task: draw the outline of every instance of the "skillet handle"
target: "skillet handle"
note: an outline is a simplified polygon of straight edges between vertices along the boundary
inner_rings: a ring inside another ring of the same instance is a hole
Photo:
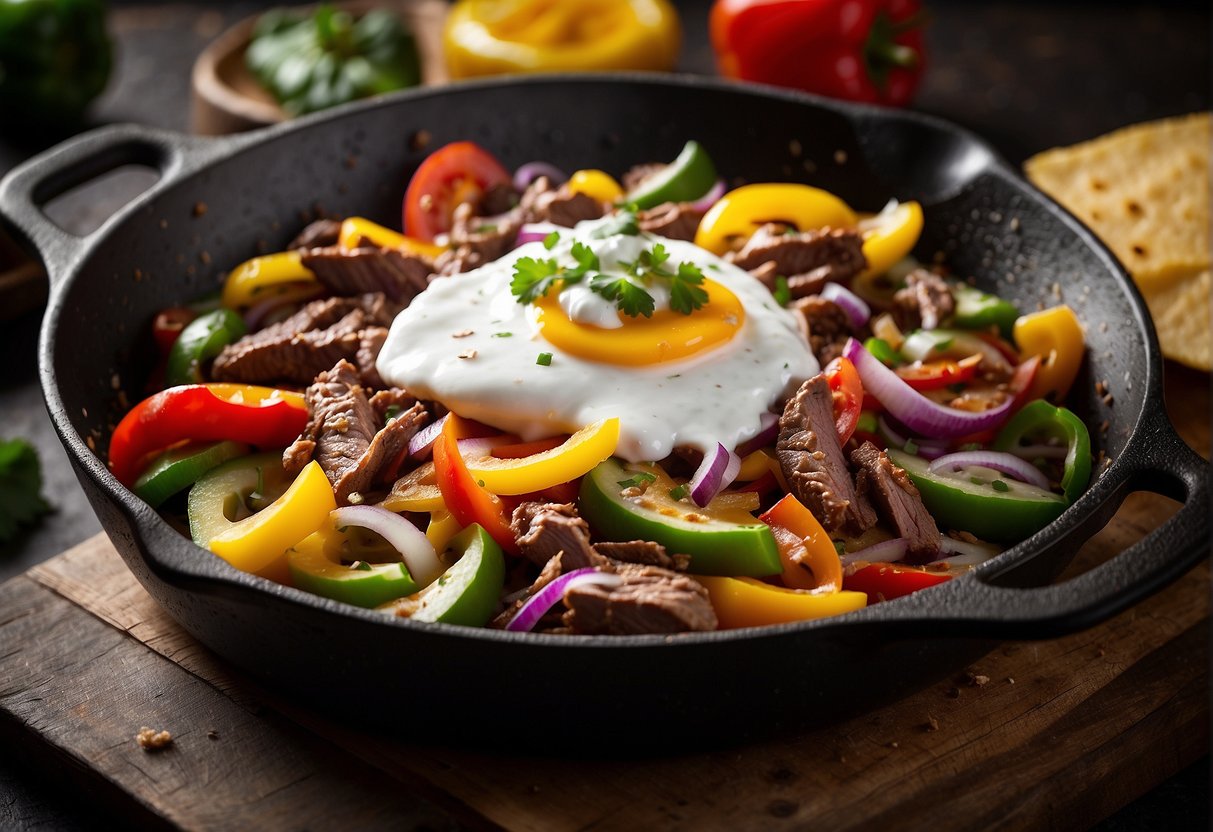
[[[225,146],[232,140],[203,139],[137,125],[113,125],[75,136],[13,169],[0,183],[0,216],[42,259],[52,283],[67,273],[82,257],[109,226],[136,209],[146,200],[177,183],[212,157],[221,144]],[[158,181],[118,210],[92,233],[80,236],[67,232],[50,220],[42,210],[45,204],[56,197],[128,163],[154,168],[159,176]]]
[[[948,614],[932,616],[932,632],[938,636],[941,617],[952,623],[947,625],[954,635],[1002,640],[1058,637],[1100,624],[1150,596],[1180,577],[1208,555],[1210,540],[1210,465],[1180,439],[1159,405],[1142,421],[1135,444],[1106,475],[1118,478],[1110,489],[1114,502],[1108,517],[1131,490],[1148,490],[1185,503],[1170,519],[1122,552],[1085,573],[1064,583],[1034,588],[999,587],[985,582],[979,577],[953,581],[928,593],[918,593],[932,610],[948,609]],[[928,609],[924,606],[908,615],[926,625],[927,619],[914,613]],[[1082,540],[1062,539],[1059,545],[1081,546]]]

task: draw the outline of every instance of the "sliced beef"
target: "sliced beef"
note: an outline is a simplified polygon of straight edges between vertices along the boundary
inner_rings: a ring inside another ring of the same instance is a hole
[[[264,384],[276,383],[309,384],[320,373],[332,367],[341,359],[355,360],[362,343],[361,333],[367,328],[389,325],[396,309],[380,294],[370,294],[355,298],[331,298],[311,302],[289,318],[246,336],[224,348],[213,364],[211,374],[212,380]]]
[[[397,415],[409,410],[418,403],[417,399],[406,391],[400,388],[393,387],[375,392],[369,399],[370,405],[379,417],[381,421],[386,422],[390,411]]]
[[[330,370],[321,372],[306,392],[309,421],[299,439],[284,453],[283,464],[288,472],[297,472],[312,458],[316,459],[333,485],[337,502],[342,505],[350,503],[353,495],[365,493],[378,483],[407,445],[409,440],[427,420],[425,408],[418,403],[380,429],[382,420],[371,405],[354,366],[342,359]]]
[[[697,209],[690,203],[667,202],[650,209],[639,212],[636,219],[641,230],[669,238],[688,241],[693,241],[705,212]]]
[[[920,328],[936,329],[955,311],[955,300],[946,282],[939,276],[925,269],[915,269],[906,277],[906,288],[897,291],[894,296],[891,311],[898,326],[904,331]]]
[[[807,325],[811,350],[822,367],[841,355],[847,339],[855,334],[851,326],[850,319],[846,312],[834,302],[812,295],[795,301],[791,306],[795,311],[802,315]]]
[[[341,222],[328,219],[320,219],[309,224],[288,244],[287,250],[320,248],[337,245],[340,236]]]
[[[595,552],[590,543],[589,527],[571,504],[524,502],[513,511],[511,526],[523,555],[537,565],[544,566],[555,555],[562,553],[562,568],[566,571],[592,566],[605,565],[607,561]]]
[[[434,266],[427,258],[386,248],[362,247],[347,252],[335,246],[306,250],[301,257],[303,265],[314,273],[319,282],[334,294],[345,296],[376,292],[381,293],[394,302],[405,305],[417,294],[426,288]]]
[[[846,229],[824,229],[788,233],[782,225],[770,223],[760,227],[738,251],[725,256],[743,269],[754,270],[769,262],[775,262],[773,274],[786,276],[793,297],[801,297],[819,290],[827,281],[846,282],[866,268],[866,260],[862,251],[862,238],[857,232]]]
[[[520,208],[526,222],[548,222],[565,227],[572,227],[581,221],[601,218],[605,212],[602,204],[583,193],[573,193],[566,184],[554,189],[545,177],[539,177],[521,197]]]
[[[373,326],[363,329],[360,333],[360,339],[355,358],[362,381],[367,387],[379,389],[387,386],[378,372],[376,365],[377,358],[387,338],[389,331],[386,327]]]
[[[477,215],[475,206],[470,203],[464,203],[455,208],[450,235],[451,248],[439,255],[434,264],[436,272],[447,275],[469,271],[503,256],[513,248],[523,221],[522,210],[517,208],[497,216],[485,217]]]
[[[584,583],[575,585],[566,592],[564,600],[569,609],[564,616],[564,622],[573,633],[619,635],[654,633],[658,634],[713,630],[719,624],[705,588],[695,580],[685,575],[655,566],[634,564],[620,564],[612,569],[622,580],[615,586]]]
[[[856,492],[835,428],[832,395],[825,375],[818,375],[804,383],[786,405],[780,419],[776,453],[783,474],[791,491],[814,515],[828,532],[844,527],[853,534],[861,533],[875,523],[875,515],[870,504]]]
[[[919,492],[905,471],[892,463],[885,452],[868,441],[851,453],[851,460],[858,469],[858,489],[869,497],[885,520],[890,523],[899,535],[908,541],[907,560],[912,563],[925,563],[936,559],[940,552],[940,534],[934,519],[923,503]]]
[[[625,192],[631,192],[648,179],[666,169],[667,164],[661,163],[647,163],[634,166],[624,173],[621,179],[621,183]]]
[[[635,540],[624,542],[601,542],[593,544],[594,551],[600,555],[614,561],[662,567],[666,569],[678,569],[680,561],[685,569],[687,558],[678,556],[670,557],[663,545],[652,541]]]
[[[475,213],[482,217],[491,217],[507,213],[517,205],[519,196],[512,183],[499,183],[491,186],[482,193],[475,206]]]

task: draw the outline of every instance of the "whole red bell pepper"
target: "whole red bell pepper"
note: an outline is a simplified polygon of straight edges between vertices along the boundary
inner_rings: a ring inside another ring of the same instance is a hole
[[[308,415],[300,395],[264,388],[227,385],[182,385],[159,392],[140,402],[126,414],[115,429],[110,442],[109,455],[110,468],[118,479],[128,487],[134,483],[150,456],[185,440],[202,441],[227,440],[247,443],[263,448],[281,448],[291,443],[305,427]]]
[[[720,72],[727,77],[793,88],[840,99],[900,106],[909,104],[925,67],[920,0],[716,0],[711,11],[710,30]]]

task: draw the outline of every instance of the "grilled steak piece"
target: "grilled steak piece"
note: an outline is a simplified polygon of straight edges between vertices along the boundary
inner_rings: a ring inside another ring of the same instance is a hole
[[[907,560],[912,563],[925,563],[936,559],[940,552],[940,534],[934,519],[923,503],[919,492],[904,470],[892,463],[885,452],[868,441],[851,453],[851,461],[859,468],[857,478],[859,491],[868,495],[881,514],[908,543]]]
[[[375,326],[366,328],[361,331],[359,344],[355,357],[362,381],[369,388],[379,389],[387,386],[378,372],[376,366],[377,358],[386,340],[389,330],[384,327]]]
[[[851,326],[850,319],[844,310],[835,303],[815,295],[811,295],[793,302],[792,308],[802,315],[807,325],[811,350],[822,367],[841,355],[847,339],[855,334]]]
[[[335,246],[311,249],[303,253],[301,259],[303,265],[314,273],[319,282],[336,295],[357,295],[379,291],[394,302],[406,306],[415,295],[424,290],[434,269],[433,264],[427,259],[418,255],[406,254],[394,249],[374,247],[362,247],[346,252]]]
[[[317,374],[332,367],[341,359],[355,360],[362,343],[362,332],[368,328],[390,325],[395,309],[381,294],[370,294],[355,298],[331,298],[311,302],[287,319],[244,337],[224,348],[211,367],[212,380],[267,384],[281,382],[303,385],[310,384]]]
[[[669,238],[688,241],[694,241],[697,230],[705,212],[698,210],[690,203],[667,202],[650,209],[644,210],[637,214],[637,221],[641,230]]]
[[[382,420],[372,407],[361,384],[355,366],[342,359],[330,370],[321,372],[306,392],[309,421],[299,439],[284,453],[283,464],[288,473],[296,473],[314,456],[333,485],[338,505],[350,504],[352,495],[364,493],[378,483],[407,445],[409,440],[427,420],[425,408],[418,403],[381,429]]]
[[[337,245],[340,236],[341,222],[329,219],[320,219],[309,224],[287,245],[287,250],[321,248]]]
[[[591,545],[588,524],[579,516],[573,504],[524,502],[513,511],[511,526],[523,555],[536,565],[543,566],[556,555],[562,553],[562,567],[565,572],[589,566],[601,566],[607,563],[606,559],[596,553]]]
[[[564,622],[574,633],[620,635],[655,633],[670,633],[712,630],[716,628],[718,621],[705,588],[688,576],[650,565],[620,564],[612,569],[622,580],[618,586],[586,584],[575,585],[566,592],[564,600],[569,609],[564,615]]]
[[[451,248],[439,255],[434,264],[436,272],[446,275],[456,274],[471,270],[501,257],[513,248],[523,221],[522,211],[516,208],[498,216],[482,217],[477,215],[472,203],[463,203],[455,208],[450,235]]]
[[[558,226],[571,227],[582,220],[597,219],[603,216],[604,209],[601,203],[584,194],[571,192],[567,184],[553,189],[547,177],[538,177],[521,197],[520,208],[526,222],[550,222]]]
[[[897,291],[894,296],[891,311],[895,321],[903,331],[921,328],[936,329],[955,311],[955,301],[950,289],[942,278],[928,270],[919,268],[912,271],[906,278],[906,288]]]
[[[835,428],[832,396],[826,376],[820,374],[805,382],[787,403],[780,419],[776,453],[781,469],[791,491],[814,515],[827,531],[833,531],[845,525],[851,533],[858,534],[872,526],[876,518],[871,505],[856,492]]]
[[[845,282],[861,272],[867,265],[862,249],[862,237],[854,231],[846,229],[824,229],[785,233],[783,226],[769,222],[757,230],[740,250],[726,255],[726,259],[747,270],[754,270],[769,262],[775,262],[774,273],[786,276],[793,297],[801,297],[818,291],[826,281]]]
[[[686,556],[670,556],[663,545],[652,541],[636,540],[624,542],[599,542],[592,545],[596,553],[613,561],[661,567],[667,569],[684,569],[689,560]]]
[[[368,401],[382,422],[386,422],[389,414],[389,410],[394,408],[393,414],[397,416],[413,407],[419,401],[404,389],[392,387],[374,393]]]
[[[666,169],[667,163],[646,163],[634,166],[624,173],[621,179],[621,184],[625,193],[631,192],[648,179]]]
[[[558,553],[545,564],[537,577],[521,596],[506,605],[502,612],[497,615],[490,621],[489,626],[496,629],[504,629],[526,602],[530,598],[562,574],[562,556]]]
[[[506,213],[518,205],[519,195],[511,183],[499,183],[491,186],[482,193],[475,205],[475,212],[481,217],[492,217]]]

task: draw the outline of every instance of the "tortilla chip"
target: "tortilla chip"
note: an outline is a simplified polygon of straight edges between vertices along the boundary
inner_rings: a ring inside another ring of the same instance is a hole
[[[1080,218],[1102,238],[1143,287],[1166,275],[1194,272],[1210,265],[1210,187],[1209,183],[1211,120],[1209,112],[1135,125],[1071,147],[1048,150],[1028,160],[1024,167],[1030,180]]]
[[[1205,268],[1181,277],[1142,289],[1157,329],[1161,348],[1164,355],[1194,368],[1206,371],[1213,369],[1213,280],[1210,268]]]

